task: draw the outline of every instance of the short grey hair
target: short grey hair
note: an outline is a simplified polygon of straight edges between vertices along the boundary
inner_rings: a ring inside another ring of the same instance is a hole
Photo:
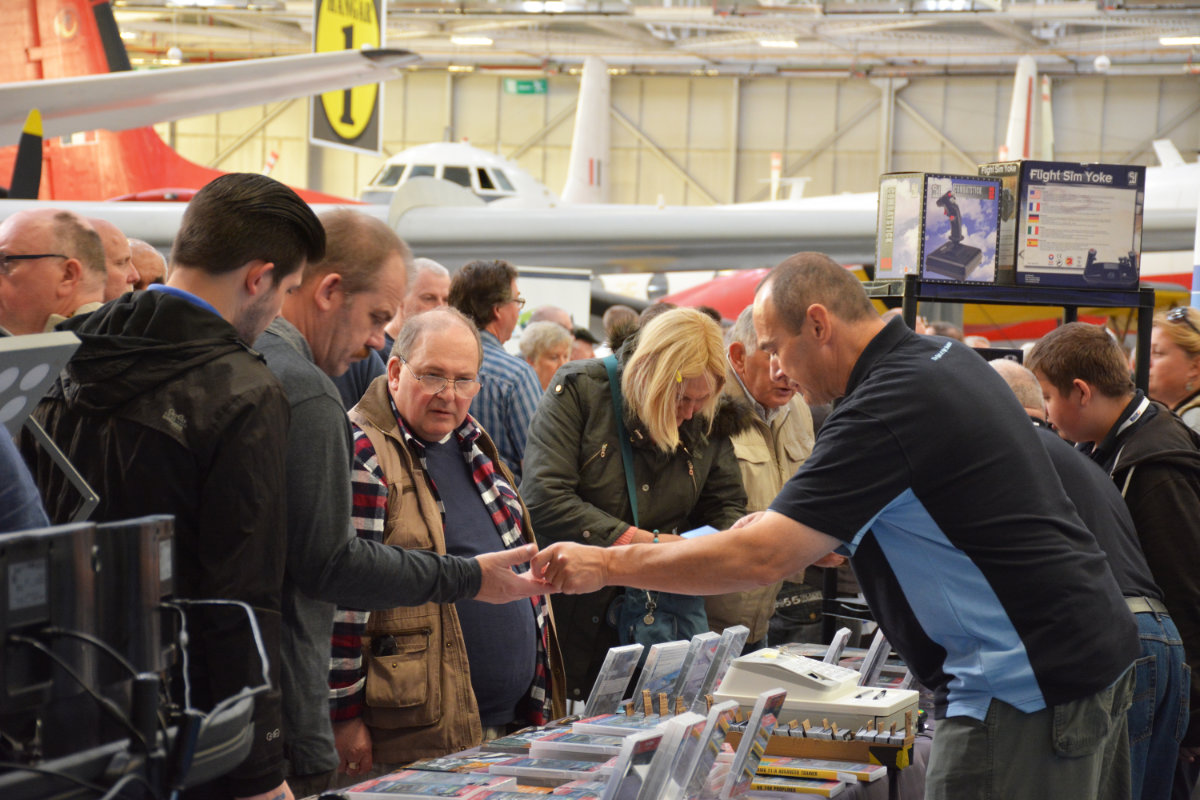
[[[427,335],[439,332],[456,324],[470,330],[475,341],[479,358],[477,368],[482,365],[483,356],[482,343],[478,330],[470,319],[453,307],[441,306],[413,316],[405,321],[396,338],[390,355],[401,359],[407,362],[416,346]]]
[[[449,270],[439,263],[431,259],[422,257],[413,259],[408,263],[407,278],[407,284],[410,290],[415,283],[421,272],[428,271],[440,276],[450,276]]]
[[[1045,403],[1042,387],[1034,373],[1027,368],[1013,360],[1005,358],[990,360],[990,364],[1009,386],[1023,408],[1032,409],[1045,413]]]
[[[521,334],[519,344],[520,355],[527,361],[531,362],[551,348],[565,344],[569,346],[573,341],[572,333],[563,328],[559,323],[547,321],[530,323]]]
[[[753,306],[747,306],[738,316],[733,325],[729,327],[725,333],[725,340],[726,350],[734,341],[742,344],[748,353],[756,352],[757,348],[757,340],[753,322]]]

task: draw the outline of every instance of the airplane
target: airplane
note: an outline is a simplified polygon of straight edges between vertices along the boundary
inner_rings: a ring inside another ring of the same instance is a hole
[[[166,144],[149,125],[244,106],[304,96],[385,80],[395,75],[398,68],[417,60],[417,55],[399,49],[357,50],[281,57],[133,72],[108,0],[37,0],[26,3],[0,3],[0,26],[6,33],[6,46],[0,54],[0,144],[16,144],[28,111],[38,109],[43,121],[42,172],[37,197],[44,200],[185,199],[222,172],[187,161]],[[0,147],[0,177],[13,174],[17,147]],[[340,203],[347,200],[324,192],[297,190],[308,202]]]
[[[877,196],[872,192],[826,197],[804,197],[772,203],[677,207],[638,205],[565,203],[528,209],[499,198],[490,203],[467,187],[423,175],[399,182],[388,207],[365,205],[362,210],[388,220],[416,252],[452,266],[480,258],[504,258],[517,264],[591,268],[595,272],[657,272],[769,266],[800,249],[821,250],[843,263],[861,264],[874,262]],[[87,216],[106,217],[129,235],[169,247],[182,210],[175,204],[147,202],[133,210],[115,202],[72,205]],[[1182,250],[1191,247],[1195,229],[1195,197],[1189,207],[1169,208],[1145,215],[1143,250]],[[607,173],[607,153],[582,147],[573,155],[586,184],[602,189]],[[7,200],[0,207],[0,218],[20,207]],[[577,105],[598,108],[601,120],[608,117],[607,103]],[[576,124],[581,131],[608,128],[602,124]],[[607,80],[607,71],[597,59],[600,74]],[[499,183],[493,167],[490,178]]]

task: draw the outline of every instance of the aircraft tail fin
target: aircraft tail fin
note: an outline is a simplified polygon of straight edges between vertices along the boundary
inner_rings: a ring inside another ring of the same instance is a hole
[[[7,195],[13,199],[37,199],[41,178],[42,154],[42,125],[40,112],[36,108],[29,113],[20,138],[12,174],[12,179]]]
[[[1005,140],[999,151],[1000,160],[1033,158],[1033,141],[1032,132],[1035,113],[1034,100],[1034,89],[1037,78],[1037,68],[1035,59],[1030,56],[1022,56],[1017,63],[1012,100]]]
[[[0,83],[74,77],[132,69],[118,30],[109,0],[29,0],[0,4],[0,26],[5,32],[8,44],[0,55]]]
[[[1160,139],[1153,142],[1153,147],[1160,164],[1165,167],[1179,167],[1185,164],[1184,160],[1176,147],[1170,139]]]
[[[1041,75],[1040,111],[1040,124],[1041,136],[1040,149],[1036,157],[1045,160],[1052,161],[1054,157],[1054,125],[1051,107],[1051,83],[1048,75]]]
[[[563,203],[604,203],[609,201],[608,180],[608,167],[611,147],[610,142],[610,79],[606,65],[600,58],[592,56],[585,60],[582,75],[566,181],[561,196]]]

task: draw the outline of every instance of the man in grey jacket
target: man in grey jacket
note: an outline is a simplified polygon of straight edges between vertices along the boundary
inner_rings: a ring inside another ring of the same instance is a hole
[[[287,455],[287,559],[284,583],[281,658],[285,753],[289,761],[288,782],[297,798],[329,789],[339,764],[328,709],[328,663],[334,604],[368,609],[475,598],[489,602],[505,602],[545,592],[544,585],[508,568],[531,558],[533,546],[467,559],[390,547],[358,538],[351,525],[351,436],[348,421],[331,377],[344,373],[353,362],[383,344],[383,326],[392,319],[404,296],[409,249],[385,223],[351,210],[336,210],[320,217],[327,236],[326,258],[306,266],[300,286],[284,302],[282,314],[254,344],[283,385],[291,408]]]

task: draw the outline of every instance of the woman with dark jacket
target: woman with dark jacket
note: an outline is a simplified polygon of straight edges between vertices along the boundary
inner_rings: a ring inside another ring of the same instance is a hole
[[[630,443],[638,519],[635,526],[608,372],[602,358],[570,362],[557,371],[531,422],[521,492],[528,506],[539,545],[568,540],[603,547],[656,541],[667,547],[682,533],[707,524],[723,530],[743,515],[746,498],[730,440],[738,415],[720,403],[725,376],[724,346],[719,325],[693,309],[674,309],[655,318],[619,348],[616,372],[620,386],[624,429]],[[567,674],[567,699],[585,701],[608,649],[619,643],[615,617],[609,615],[610,605],[626,590],[613,588],[578,596],[555,595],[551,599]],[[681,624],[670,629],[663,641],[686,638],[708,629],[703,619],[703,599],[637,591],[624,598],[644,616],[663,618],[670,607]]]

